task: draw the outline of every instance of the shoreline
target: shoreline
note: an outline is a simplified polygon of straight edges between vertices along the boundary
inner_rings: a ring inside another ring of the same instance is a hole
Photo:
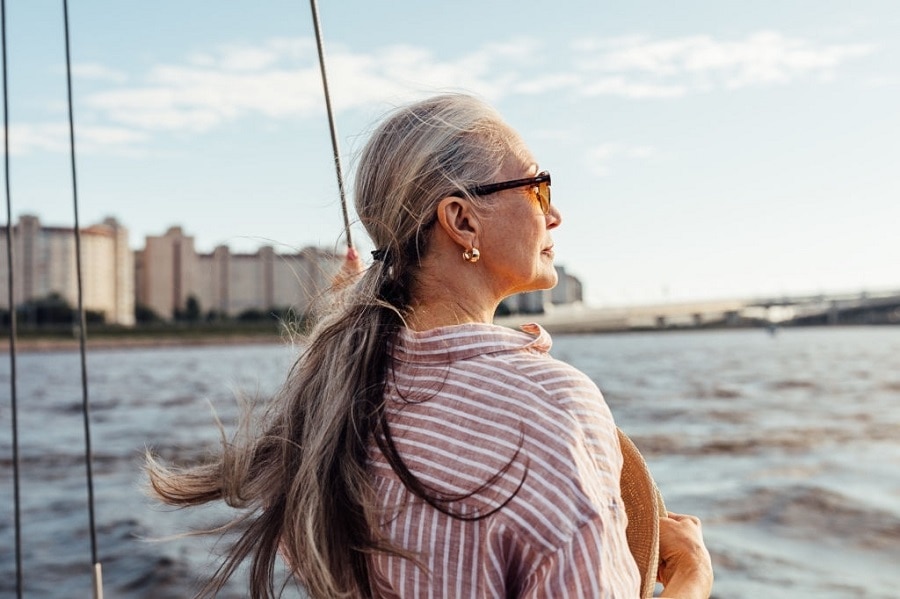
[[[262,333],[258,334],[219,334],[188,336],[171,335],[149,336],[109,336],[87,337],[86,344],[86,351],[118,349],[146,349],[176,347],[220,346],[237,345],[259,345],[290,344],[289,340],[278,333]],[[21,338],[16,340],[16,353],[36,353],[80,351],[80,340],[76,338]],[[0,354],[8,354],[11,349],[8,340],[0,346]]]
[[[251,333],[215,333],[186,335],[170,334],[148,335],[99,335],[87,338],[86,351],[124,349],[146,349],[180,347],[224,346],[243,345],[290,345],[292,341],[289,335],[273,332]],[[536,322],[553,335],[704,332],[758,329],[775,335],[778,331],[817,328],[891,327],[888,325],[871,325],[849,324],[827,325],[801,325],[768,327],[747,325],[741,326],[674,327],[662,328],[625,326],[621,323],[604,323],[608,326],[588,326],[548,321],[544,319],[519,319],[506,317],[495,320],[495,324],[517,330],[523,324]],[[16,339],[16,354],[79,351],[80,343],[79,338],[45,337],[26,337]],[[0,343],[0,354],[9,354],[10,346],[7,336],[6,342]]]

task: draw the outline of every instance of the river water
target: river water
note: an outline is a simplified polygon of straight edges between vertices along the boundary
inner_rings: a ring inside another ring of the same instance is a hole
[[[785,329],[774,335],[758,330],[556,336],[552,353],[586,372],[601,387],[618,421],[644,453],[671,510],[700,515],[716,570],[714,596],[721,599],[780,598],[900,598],[900,327]],[[90,351],[88,361],[92,420],[98,549],[108,598],[190,598],[201,578],[215,567],[216,544],[207,537],[154,540],[223,521],[226,513],[220,508],[178,511],[151,504],[142,493],[141,461],[145,447],[152,447],[168,459],[183,460],[199,458],[219,441],[210,406],[228,426],[238,412],[235,396],[266,397],[280,384],[295,351],[282,345],[234,346]],[[18,357],[19,426],[25,598],[56,599],[92,596],[79,358],[73,351],[23,354]],[[13,597],[15,576],[9,373],[9,361],[4,355],[0,371],[0,597]],[[221,597],[244,597],[240,584],[233,584]]]

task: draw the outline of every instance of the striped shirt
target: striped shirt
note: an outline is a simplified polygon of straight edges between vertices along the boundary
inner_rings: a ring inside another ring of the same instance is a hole
[[[393,438],[404,463],[435,497],[457,498],[445,504],[449,510],[468,519],[446,515],[412,494],[401,482],[376,446],[372,448],[370,465],[381,511],[381,532],[392,545],[413,554],[414,560],[378,552],[368,559],[377,597],[433,598],[545,597],[552,598],[612,597],[633,599],[639,596],[639,574],[625,539],[626,517],[618,486],[623,461],[612,416],[597,387],[585,374],[549,356],[550,336],[537,325],[526,325],[521,332],[486,324],[466,324],[418,332],[403,328],[392,350],[393,366],[387,377],[387,413]]]

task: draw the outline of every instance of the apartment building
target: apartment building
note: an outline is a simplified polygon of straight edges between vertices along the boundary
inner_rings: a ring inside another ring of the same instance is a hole
[[[77,306],[77,278],[75,232],[73,228],[43,226],[38,217],[24,214],[12,228],[13,242],[14,304],[18,305],[56,293],[62,297],[72,306]],[[103,313],[106,322],[124,325],[134,325],[134,262],[128,239],[128,230],[112,218],[106,218],[103,222],[81,229],[83,281],[82,294],[85,309]],[[0,230],[0,309],[9,310],[7,242],[5,227]]]
[[[583,289],[581,281],[576,277],[566,272],[564,266],[555,266],[558,276],[558,283],[554,288],[517,294],[507,298],[502,302],[509,313],[530,314],[541,314],[551,310],[552,306],[576,304],[583,302]]]
[[[213,311],[230,316],[236,316],[247,310],[292,307],[299,313],[305,312],[330,283],[343,258],[332,252],[309,247],[294,253],[277,253],[271,246],[265,246],[253,253],[232,253],[226,245],[218,246],[211,254],[196,253],[193,237],[185,234],[181,227],[172,227],[162,236],[147,236],[144,249],[135,253],[137,302],[165,319],[172,319],[178,310],[184,310],[190,297],[197,300],[203,313]]]
[[[223,244],[209,253],[196,253],[194,239],[176,225],[160,236],[147,236],[143,250],[131,251],[128,241],[128,230],[111,217],[81,230],[84,307],[89,310],[103,313],[107,323],[130,325],[135,324],[135,303],[149,308],[163,319],[172,320],[178,311],[184,311],[191,296],[198,302],[202,313],[214,312],[233,317],[247,311],[291,307],[299,313],[305,313],[330,284],[343,258],[331,251],[309,247],[290,253],[279,253],[267,245],[252,253],[235,253]],[[77,279],[74,229],[43,226],[37,216],[23,215],[13,229],[15,305],[59,293],[71,306],[77,306]],[[582,283],[558,266],[559,284],[552,290],[520,294],[503,301],[510,311],[516,313],[542,313],[552,305],[577,303],[582,299]],[[6,228],[0,228],[0,308],[8,309],[6,241]]]
[[[550,297],[550,303],[553,305],[566,305],[580,303],[583,301],[583,287],[581,281],[576,277],[566,271],[565,267],[561,266],[556,266],[558,277],[558,285],[549,291]]]

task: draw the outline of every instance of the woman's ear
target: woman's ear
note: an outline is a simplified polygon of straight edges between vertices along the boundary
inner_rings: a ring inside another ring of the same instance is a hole
[[[464,249],[477,247],[477,242],[480,232],[480,222],[472,204],[467,199],[449,195],[440,201],[437,208],[437,221],[439,225],[453,242]]]

